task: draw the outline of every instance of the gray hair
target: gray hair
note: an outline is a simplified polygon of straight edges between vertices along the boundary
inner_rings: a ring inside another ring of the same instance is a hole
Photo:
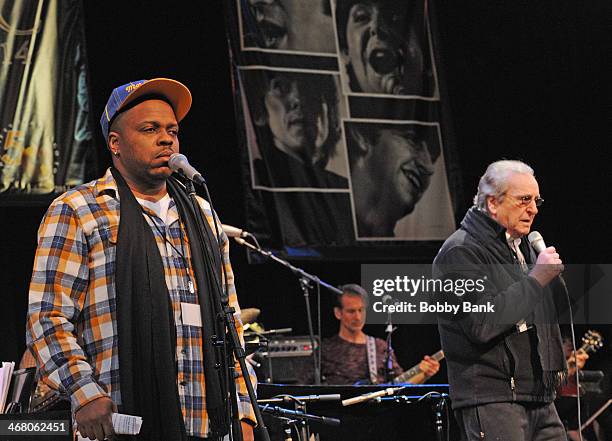
[[[490,164],[481,178],[478,185],[477,193],[474,197],[473,202],[476,207],[482,211],[488,213],[487,197],[492,196],[498,199],[502,199],[507,189],[507,182],[509,177],[515,174],[528,174],[534,176],[534,171],[530,166],[523,162],[516,160],[500,160]]]
[[[341,300],[343,296],[347,295],[360,296],[365,306],[369,305],[369,297],[367,292],[364,288],[357,284],[347,284],[340,287],[342,294],[337,294],[336,299],[336,307],[342,308],[342,302]]]

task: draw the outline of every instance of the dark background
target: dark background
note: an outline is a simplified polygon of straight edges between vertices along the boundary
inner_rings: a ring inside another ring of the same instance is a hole
[[[612,3],[608,0],[471,1],[438,0],[434,3],[443,73],[445,77],[463,186],[462,204],[468,208],[478,180],[489,162],[503,158],[524,160],[534,167],[545,202],[534,226],[571,263],[609,263],[610,201],[610,125],[612,25]],[[107,0],[103,2],[84,1],[91,93],[100,164],[95,177],[101,175],[110,163],[97,122],[111,89],[132,80],[157,77],[170,77],[186,83],[194,95],[193,108],[181,126],[181,149],[207,178],[215,207],[225,223],[240,226],[245,223],[224,14],[221,0],[164,2]],[[0,360],[19,360],[24,347],[24,332],[28,285],[36,243],[36,230],[46,207],[1,207],[0,234],[1,284],[4,304],[0,309]],[[247,265],[244,250],[233,244],[232,259],[241,306],[261,308],[260,322],[267,328],[293,327],[297,334],[306,334],[305,305],[296,279],[284,268],[271,264]],[[424,353],[433,353],[440,347],[435,327],[401,327],[393,338],[400,362],[406,369],[419,361]],[[304,262],[299,265],[333,285],[359,281],[361,261],[347,262]],[[337,329],[331,313],[331,295],[322,291],[323,333],[328,336]],[[612,366],[609,344],[590,360],[590,367]],[[367,331],[380,336],[383,328],[369,327]],[[609,328],[600,326],[606,337],[612,338]],[[435,379],[446,382],[445,369]]]

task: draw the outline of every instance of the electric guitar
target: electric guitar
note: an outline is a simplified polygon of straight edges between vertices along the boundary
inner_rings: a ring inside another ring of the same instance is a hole
[[[603,346],[603,337],[598,331],[588,330],[582,338],[582,346],[575,352],[579,353],[582,352],[589,353],[593,353]],[[576,379],[574,375],[568,377],[567,383],[560,387],[559,395],[565,397],[576,396],[578,392],[576,383]],[[575,362],[571,364],[575,364]]]
[[[425,378],[425,374],[424,374],[419,367],[419,363],[412,367],[393,379],[392,383],[413,383],[418,384],[424,382]],[[445,356],[443,350],[440,350],[433,355],[429,356],[437,361],[441,361]]]
[[[412,367],[393,379],[392,382],[393,384],[402,383],[408,383],[419,384],[425,382],[425,375],[419,367],[419,363]],[[441,350],[430,356],[437,361],[441,361],[445,356],[443,350]],[[354,383],[354,385],[372,385],[371,381],[368,379],[362,379]]]

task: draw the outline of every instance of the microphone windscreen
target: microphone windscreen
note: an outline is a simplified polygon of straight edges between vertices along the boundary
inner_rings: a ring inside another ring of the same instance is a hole
[[[168,161],[168,164],[169,168],[175,172],[179,172],[185,165],[185,164],[189,164],[187,159],[185,155],[178,153],[173,153],[170,157]]]
[[[537,231],[532,231],[528,236],[528,240],[532,247],[536,252],[538,254],[542,252],[546,247],[544,240],[541,234]]]
[[[244,231],[243,230],[236,227],[224,224],[222,226],[223,231],[225,232],[228,237],[236,238],[237,237],[243,237],[244,235]]]

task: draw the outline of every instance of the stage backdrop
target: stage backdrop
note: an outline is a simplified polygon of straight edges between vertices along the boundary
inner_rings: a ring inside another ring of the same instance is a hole
[[[227,3],[236,113],[242,153],[247,229],[258,237],[264,247],[281,251],[291,258],[355,259],[411,257],[431,258],[437,247],[455,228],[459,182],[457,161],[454,156],[438,52],[432,1],[361,0],[233,0]]]
[[[81,0],[34,0],[28,1],[8,0],[0,3],[0,45],[2,60],[0,78],[0,202],[28,202],[36,199],[34,195],[61,193],[67,188],[83,182],[89,164],[93,168],[94,152],[90,127],[86,61]]]

